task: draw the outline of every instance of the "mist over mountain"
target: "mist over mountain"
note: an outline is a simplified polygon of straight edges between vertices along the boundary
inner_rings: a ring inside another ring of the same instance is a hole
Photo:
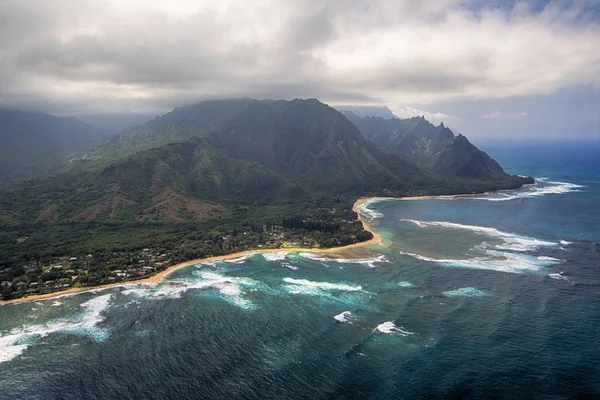
[[[135,126],[140,125],[154,119],[157,115],[147,114],[131,114],[125,113],[123,114],[80,114],[76,115],[76,118],[90,125],[105,137],[116,135]]]
[[[61,165],[64,156],[77,149],[81,145],[101,139],[103,135],[91,126],[73,117],[57,117],[43,113],[12,110],[0,110],[0,184],[24,178],[30,178],[46,174]]]
[[[380,117],[386,119],[396,118],[396,115],[386,106],[367,106],[347,105],[334,107],[339,110],[343,113],[346,111],[350,112],[360,117]]]

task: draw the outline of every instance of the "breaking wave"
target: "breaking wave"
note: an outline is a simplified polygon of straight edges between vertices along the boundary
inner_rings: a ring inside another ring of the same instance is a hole
[[[479,297],[484,296],[487,294],[486,293],[482,291],[472,287],[466,287],[464,288],[460,288],[455,290],[447,291],[443,292],[442,294],[447,297]]]
[[[390,262],[385,255],[379,255],[375,257],[367,258],[333,258],[325,257],[321,255],[313,253],[299,253],[301,257],[315,261],[327,263],[328,262],[346,263],[353,264],[363,264],[373,268],[377,266],[373,263],[386,263]]]
[[[403,336],[413,335],[414,333],[415,332],[410,332],[401,327],[396,326],[393,322],[389,321],[387,321],[377,326],[373,331],[374,332],[378,332],[386,334],[400,334]]]
[[[562,274],[565,272],[561,272],[557,273],[552,273],[548,275],[550,278],[559,280],[563,280],[570,281],[567,277]]]
[[[226,263],[240,264],[244,263],[247,259],[258,253],[252,253],[246,254],[242,256],[235,258],[219,260],[221,261],[228,262]]]
[[[543,196],[551,194],[563,194],[573,192],[578,192],[585,186],[567,182],[554,181],[550,181],[546,178],[536,178],[536,185],[526,187],[510,192],[498,192],[479,197],[475,197],[476,200],[499,201],[505,201],[524,198],[531,198]]]
[[[282,279],[287,283],[294,285],[320,289],[324,290],[351,291],[361,291],[363,287],[359,286],[353,286],[345,284],[334,283],[326,282],[320,282],[310,281],[306,279],[298,279],[287,277]]]
[[[285,260],[287,256],[287,252],[272,252],[268,253],[261,253],[261,254],[266,261],[281,261]]]
[[[357,207],[357,209],[361,215],[367,216],[368,218],[372,219],[376,219],[384,217],[384,214],[381,213],[368,207],[371,202],[372,201],[368,201],[364,203],[363,203]]]
[[[42,324],[27,326],[16,328],[0,336],[0,363],[7,362],[21,355],[30,345],[35,344],[38,340],[56,332],[78,335],[86,335],[97,341],[102,341],[109,335],[105,329],[97,327],[97,324],[103,320],[102,314],[108,307],[112,298],[113,294],[109,294],[96,297],[79,305],[85,311],[77,318],[73,320],[58,320]]]
[[[350,311],[345,311],[341,313],[335,316],[334,315],[334,319],[341,323],[352,323],[349,318],[352,315]]]
[[[425,261],[438,263],[453,267],[492,270],[503,272],[515,273],[532,272],[538,271],[541,267],[545,267],[557,264],[563,261],[549,257],[539,257],[521,254],[491,250],[487,250],[485,256],[474,257],[470,259],[438,259],[407,252],[399,252],[402,254],[416,258]]]
[[[498,249],[524,252],[538,249],[540,247],[546,247],[557,246],[557,243],[545,241],[529,237],[501,231],[491,227],[468,225],[443,221],[422,221],[410,219],[403,219],[400,221],[410,222],[422,228],[433,226],[437,226],[450,229],[457,229],[466,230],[490,237],[500,239],[505,242],[494,247]]]
[[[225,276],[214,272],[200,270],[195,272],[194,275],[200,277],[200,280],[178,280],[166,282],[158,284],[141,284],[135,288],[122,291],[121,293],[125,295],[130,295],[147,298],[179,298],[184,293],[191,290],[217,290],[225,300],[235,305],[245,309],[253,309],[255,304],[244,298],[244,288],[255,288],[261,285],[259,282],[249,278]]]

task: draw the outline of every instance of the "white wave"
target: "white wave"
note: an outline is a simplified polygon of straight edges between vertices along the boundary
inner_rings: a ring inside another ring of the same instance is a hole
[[[241,264],[243,263],[249,258],[253,256],[258,253],[253,252],[253,253],[246,254],[242,256],[236,258],[226,259],[220,260],[229,263],[237,264]]]
[[[246,287],[253,288],[260,286],[259,282],[249,278],[225,276],[214,272],[200,270],[195,272],[194,275],[199,276],[201,280],[180,280],[170,281],[158,284],[140,284],[137,288],[126,290],[121,292],[121,294],[154,299],[161,298],[180,298],[181,295],[191,290],[203,290],[216,289],[228,301],[233,304],[245,309],[251,309],[255,307],[251,302],[243,297],[244,291],[241,289]]]
[[[339,322],[342,323],[352,323],[349,318],[352,315],[350,311],[345,311],[333,317]]]
[[[442,293],[444,296],[449,297],[479,297],[484,296],[487,294],[486,293],[482,291],[472,287],[464,287],[466,288],[455,289],[457,290],[446,291]]]
[[[363,287],[359,286],[353,286],[345,284],[339,284],[327,282],[320,282],[310,281],[306,279],[298,279],[287,277],[283,279],[286,283],[289,283],[295,285],[305,286],[315,288],[326,290],[349,291],[361,291]]]
[[[398,333],[404,336],[413,335],[414,333],[415,332],[410,332],[401,327],[396,326],[393,322],[389,321],[387,321],[377,326],[373,331],[374,332],[379,331],[379,332],[387,334],[391,334]]]
[[[50,306],[56,307],[62,305],[63,303],[59,301],[54,301],[52,305]]]
[[[403,287],[411,287],[413,286],[412,283],[411,283],[407,281],[400,281],[402,282],[398,282],[398,286]]]
[[[494,250],[486,250],[487,256],[475,257],[468,259],[438,259],[422,256],[418,254],[403,252],[399,253],[406,255],[425,261],[438,263],[453,267],[492,270],[503,272],[514,273],[533,272],[537,271],[542,267],[553,265],[561,262],[561,260],[538,259],[538,257],[508,252],[502,252]]]
[[[559,273],[552,273],[548,275],[551,278],[559,280],[564,280],[569,281],[569,279],[567,277],[562,274],[565,272],[561,272]]]
[[[466,230],[490,237],[500,239],[505,243],[494,246],[498,249],[524,252],[534,250],[540,247],[546,247],[557,246],[557,243],[545,241],[529,237],[501,231],[494,228],[482,226],[476,226],[450,222],[442,221],[421,221],[410,219],[401,219],[401,221],[410,222],[422,228],[430,226],[437,226],[452,229],[457,229]]]
[[[372,219],[376,219],[384,217],[384,214],[381,213],[368,207],[371,202],[372,201],[368,201],[364,203],[363,203],[357,207],[357,209],[361,215],[367,216],[368,218]]]
[[[9,361],[19,356],[32,344],[39,339],[56,332],[89,336],[98,341],[103,340],[107,335],[106,331],[95,326],[104,319],[101,315],[109,305],[112,298],[112,294],[105,295],[96,297],[80,305],[84,310],[83,314],[78,318],[74,320],[59,320],[42,324],[21,327],[13,329],[6,334],[0,336],[0,363]]]
[[[546,178],[536,178],[537,184],[538,185],[526,187],[509,192],[501,192],[491,193],[485,196],[479,197],[475,197],[476,200],[499,201],[505,201],[523,198],[531,198],[554,194],[562,194],[574,192],[578,192],[586,186],[566,182],[554,181],[550,181]]]
[[[268,261],[281,261],[285,260],[287,256],[287,252],[272,252],[268,253],[261,253],[265,260]]]
[[[345,263],[356,264],[363,264],[373,268],[377,266],[373,263],[386,263],[390,262],[385,255],[380,255],[375,257],[367,258],[331,258],[320,255],[313,253],[300,253],[299,255],[304,258],[316,261],[325,263],[330,262]]]
[[[573,243],[565,240],[561,240],[560,243],[560,244],[564,246],[570,245]]]
[[[540,256],[539,255],[538,260],[543,261],[548,261],[558,263],[562,262],[565,260],[557,259],[552,257],[544,256]]]

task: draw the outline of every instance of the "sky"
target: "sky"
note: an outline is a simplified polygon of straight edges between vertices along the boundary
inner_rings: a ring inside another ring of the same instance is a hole
[[[41,111],[59,115],[100,114],[163,114],[174,107],[210,98],[250,97],[275,99],[316,98],[333,106],[354,105],[386,105],[399,117],[423,115],[434,123],[442,122],[470,136],[483,137],[600,137],[600,0],[545,1],[449,0],[229,0],[209,1],[173,0],[0,0],[0,107]]]

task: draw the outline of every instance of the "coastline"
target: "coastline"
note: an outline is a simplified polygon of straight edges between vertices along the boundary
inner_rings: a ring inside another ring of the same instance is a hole
[[[317,248],[292,247],[273,249],[261,249],[247,250],[220,256],[208,257],[199,259],[195,259],[174,265],[150,277],[133,281],[124,282],[120,282],[90,287],[73,288],[62,291],[30,296],[6,301],[0,300],[0,306],[5,305],[32,302],[87,292],[97,291],[117,287],[127,286],[146,283],[158,283],[172,273],[178,270],[195,264],[202,263],[233,259],[255,254],[264,253],[277,253],[300,252],[327,254],[335,253],[376,244],[381,244],[381,239],[380,235],[372,231],[358,212],[358,207],[366,203],[379,200],[416,200],[439,199],[470,197],[485,195],[492,192],[481,193],[428,196],[404,197],[375,197],[359,198],[353,205],[352,209],[357,215],[360,222],[365,230],[371,232],[373,238],[367,241],[343,246],[324,249]],[[537,185],[537,181],[531,184],[523,184],[520,188]],[[498,192],[515,190],[517,189],[499,190]]]
[[[5,305],[32,302],[89,292],[104,290],[111,288],[127,286],[148,283],[158,283],[172,273],[178,270],[195,264],[202,263],[233,259],[255,254],[264,253],[277,253],[300,252],[324,254],[330,254],[381,243],[380,235],[371,231],[359,213],[357,207],[366,202],[373,200],[378,198],[361,198],[354,203],[352,210],[356,212],[361,223],[364,229],[372,233],[373,238],[367,241],[352,244],[343,246],[323,249],[317,248],[292,247],[273,249],[261,249],[247,250],[220,256],[201,258],[188,261],[174,265],[148,278],[125,282],[119,282],[96,286],[73,288],[51,293],[23,297],[6,301],[0,301],[0,306]]]

